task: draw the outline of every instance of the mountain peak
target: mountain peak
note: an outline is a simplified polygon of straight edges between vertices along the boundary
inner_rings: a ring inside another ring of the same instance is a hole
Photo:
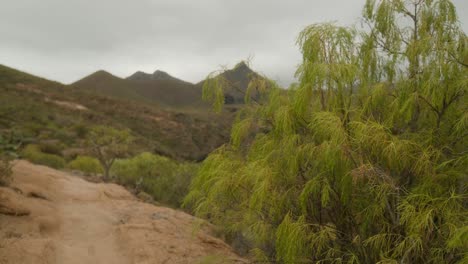
[[[113,76],[112,74],[104,70],[99,70],[97,71],[90,75],[95,76]]]
[[[238,62],[234,68],[248,68],[248,67],[247,63],[243,60],[239,62],[239,64]]]
[[[115,79],[119,79],[121,78],[117,77],[110,73],[104,70],[99,70],[95,72],[75,82],[76,83],[77,83],[84,80],[104,80]]]
[[[175,80],[180,81],[180,80],[172,76],[166,72],[160,70],[156,70],[153,74],[149,74],[141,71],[138,71],[126,78],[127,80],[136,81],[145,81],[164,80]]]
[[[240,71],[253,72],[253,71],[246,62],[242,60],[243,61],[241,61],[235,65],[235,67],[231,70],[236,71]]]
[[[138,81],[142,81],[146,80],[151,79],[151,75],[141,71],[138,71],[136,72],[130,76],[126,78],[127,80]]]
[[[176,79],[170,75],[166,72],[159,70],[157,70],[153,73],[152,78],[152,79],[157,80],[171,80]]]

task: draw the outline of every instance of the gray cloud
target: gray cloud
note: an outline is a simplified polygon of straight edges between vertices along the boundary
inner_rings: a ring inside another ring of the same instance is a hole
[[[171,1],[149,0],[130,1],[126,0],[16,0],[3,2],[0,11],[0,63],[66,83],[72,82],[98,69],[105,69],[121,77],[125,77],[138,70],[150,72],[161,69],[188,81],[197,82],[220,65],[231,66],[243,59],[253,55],[252,67],[285,85],[293,80],[294,71],[300,62],[300,54],[294,40],[302,28],[312,23],[332,21],[350,25],[358,21],[365,0],[293,0],[283,1],[261,0],[241,0],[237,1],[217,0],[175,0]],[[465,0],[454,0],[464,28],[468,28],[466,13],[468,5]]]

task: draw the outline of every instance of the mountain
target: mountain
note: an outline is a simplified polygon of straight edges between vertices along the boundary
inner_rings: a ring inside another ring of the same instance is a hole
[[[246,91],[249,84],[252,79],[257,78],[264,78],[254,71],[243,61],[242,61],[233,68],[225,71],[220,74],[220,76],[226,79],[230,85],[225,91],[225,103],[229,105],[230,104],[243,104]],[[205,81],[202,81],[197,84],[198,87],[202,87]]]
[[[125,79],[120,78],[103,71],[98,71],[72,84],[72,87],[82,90],[121,99],[137,101],[155,104],[161,107],[170,108],[196,108],[203,107],[207,108],[207,104],[203,103],[201,96],[201,89],[194,85],[171,76],[165,72],[157,71],[153,74],[149,74],[142,72],[137,72]]]
[[[144,102],[153,104],[170,109],[202,109],[207,110],[210,105],[202,101],[202,89],[204,81],[194,84],[176,78],[161,70],[158,70],[151,74],[139,71],[124,79],[115,76],[105,71],[99,71],[88,76],[72,84],[71,86],[81,90],[96,93],[121,99]],[[225,71],[219,75],[229,81],[230,85],[225,91],[225,101],[227,105],[239,105],[243,104],[245,95],[249,82],[254,78],[263,78],[249,67],[246,63],[242,61],[233,68]]]
[[[72,84],[73,87],[76,87],[83,91],[85,91],[102,94],[103,95],[112,95],[118,98],[132,100],[141,100],[140,96],[135,92],[130,83],[126,82],[125,80],[113,75],[110,73],[103,70],[100,70]]]
[[[126,80],[135,81],[145,81],[164,80],[168,80],[177,81],[189,84],[189,83],[174,77],[170,75],[166,72],[160,70],[156,70],[153,74],[149,74],[144,72],[138,71],[126,78]]]

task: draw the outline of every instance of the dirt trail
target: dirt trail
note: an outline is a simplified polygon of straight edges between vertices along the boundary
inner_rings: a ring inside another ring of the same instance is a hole
[[[94,184],[69,174],[42,166],[34,165],[25,161],[17,161],[14,168],[14,180],[9,188],[0,188],[0,263],[77,264],[86,263],[107,264],[116,264],[137,263],[141,264],[164,263],[202,263],[207,260],[211,263],[247,263],[232,252],[231,248],[222,241],[210,235],[211,228],[208,224],[185,213],[171,209],[140,202],[122,187],[114,184]]]

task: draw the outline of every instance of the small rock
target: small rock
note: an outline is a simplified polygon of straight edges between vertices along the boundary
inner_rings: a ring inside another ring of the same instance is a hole
[[[154,201],[153,197],[147,193],[142,191],[140,191],[137,195],[138,198],[143,201],[149,203],[153,203]]]
[[[168,219],[168,218],[164,213],[156,212],[155,214],[154,212],[151,216],[151,219],[156,220],[164,219]]]

